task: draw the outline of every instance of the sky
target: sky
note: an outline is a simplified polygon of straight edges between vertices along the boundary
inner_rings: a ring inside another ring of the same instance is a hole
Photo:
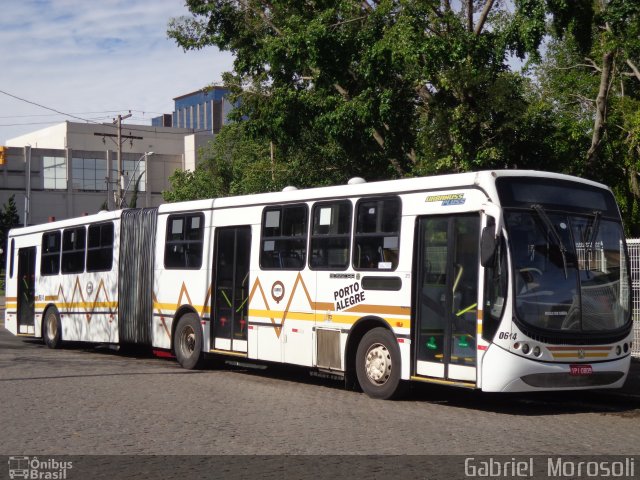
[[[212,46],[199,51],[184,52],[166,33],[170,18],[190,15],[182,0],[0,0],[2,14],[0,18],[0,128],[0,145],[6,144],[6,140],[67,120],[80,121],[12,97],[13,96],[91,121],[110,122],[119,114],[133,113],[124,123],[149,125],[152,117],[173,112],[173,98],[195,91],[212,84],[220,84],[222,73],[232,69],[233,56]]]

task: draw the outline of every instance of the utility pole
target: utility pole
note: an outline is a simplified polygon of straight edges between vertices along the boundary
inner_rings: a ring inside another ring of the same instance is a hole
[[[130,113],[124,116],[119,114],[114,120],[113,122],[117,127],[117,153],[118,175],[117,197],[116,202],[116,206],[120,206],[122,202],[122,191],[124,187],[124,173],[122,157],[121,126],[122,120],[127,119],[133,115]]]

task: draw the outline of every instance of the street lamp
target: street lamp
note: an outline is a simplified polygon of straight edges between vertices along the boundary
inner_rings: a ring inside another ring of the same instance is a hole
[[[137,161],[134,167],[133,172],[119,200],[118,208],[122,209],[125,201],[127,192],[133,178],[136,174],[139,165],[144,157],[146,163],[146,158],[154,154],[153,150],[151,152],[145,152]],[[122,171],[120,177],[120,181],[121,189],[124,185],[124,174]]]

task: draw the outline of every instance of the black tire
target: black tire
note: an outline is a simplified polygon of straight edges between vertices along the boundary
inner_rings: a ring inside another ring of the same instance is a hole
[[[203,357],[202,347],[203,345],[203,338],[201,325],[198,316],[193,313],[187,313],[181,317],[175,330],[173,340],[174,352],[179,363],[184,369],[194,369],[198,368],[202,365]]]
[[[45,343],[50,349],[56,349],[60,348],[62,344],[61,327],[60,316],[55,308],[48,308],[44,316],[42,323],[42,336]]]
[[[382,327],[378,327],[371,330],[364,335],[358,346],[356,356],[356,372],[359,383],[362,389],[369,397],[377,399],[389,399],[397,397],[401,392],[401,361],[400,352],[396,338],[390,331]]]

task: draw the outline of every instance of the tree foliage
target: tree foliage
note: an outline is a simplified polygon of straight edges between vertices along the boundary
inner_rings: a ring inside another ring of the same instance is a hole
[[[592,19],[588,37],[568,34],[550,42],[546,57],[536,70],[541,88],[538,96],[554,114],[556,130],[566,132],[566,139],[575,145],[570,162],[565,162],[565,171],[611,185],[618,198],[629,234],[640,237],[640,189],[638,185],[640,166],[640,132],[638,125],[640,106],[640,72],[637,67],[640,61],[640,3],[630,0],[592,1]]]
[[[274,143],[284,153],[315,136],[319,145],[331,145],[332,153],[337,155],[351,175],[364,175],[371,179],[436,171],[461,171],[481,165],[510,163],[501,154],[511,152],[520,115],[526,110],[521,93],[521,80],[507,70],[507,56],[536,53],[545,31],[545,4],[534,0],[519,0],[514,14],[494,0],[458,2],[457,10],[449,1],[322,1],[190,0],[186,3],[194,17],[173,20],[168,33],[186,50],[212,45],[235,53],[234,72],[225,77],[240,105],[235,111],[236,119],[246,118],[248,134]],[[309,162],[308,169],[318,165]]]
[[[19,226],[20,221],[15,201],[15,196],[11,195],[0,211],[0,248],[2,248],[2,253],[0,257],[1,264],[4,265],[7,251],[7,243],[8,233],[10,229]]]
[[[235,55],[234,69],[223,78],[237,107],[233,113],[238,123],[223,130],[211,147],[201,152],[202,164],[193,172],[177,172],[172,179],[174,190],[164,195],[170,200],[280,189],[287,184],[306,186],[341,182],[356,174],[369,180],[491,168],[533,168],[579,174],[613,185],[631,231],[638,231],[638,157],[640,153],[638,99],[640,80],[640,3],[633,0],[426,0],[308,0],[300,3],[289,0],[186,0],[192,16],[171,20],[168,33],[185,51],[214,45]],[[535,75],[526,75],[511,68],[515,58],[527,61]],[[546,49],[539,48],[546,37]]]

